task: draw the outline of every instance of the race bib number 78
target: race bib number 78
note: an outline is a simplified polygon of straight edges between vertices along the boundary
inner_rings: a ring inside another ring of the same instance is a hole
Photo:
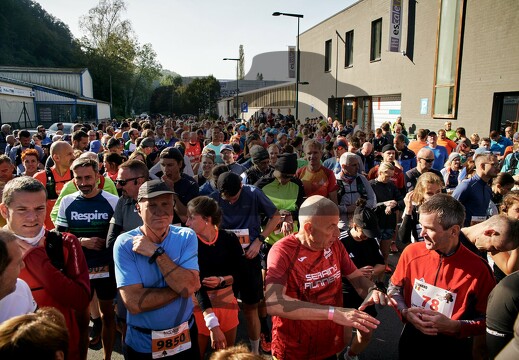
[[[422,280],[415,279],[411,298],[411,306],[436,311],[450,318],[451,318],[456,298],[456,294],[436,286],[429,284]]]

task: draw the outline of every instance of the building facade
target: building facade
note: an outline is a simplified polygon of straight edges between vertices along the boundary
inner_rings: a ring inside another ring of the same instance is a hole
[[[517,129],[519,94],[519,66],[515,60],[519,55],[519,2],[512,0],[433,0],[417,2],[413,0],[362,0],[300,34],[301,64],[301,81],[310,83],[299,89],[299,118],[333,115],[341,120],[352,119],[367,129],[373,129],[385,121],[393,121],[400,115],[412,134],[417,128],[441,129],[447,119],[451,121],[453,128],[464,127],[469,135],[474,132],[487,136],[490,130],[503,128],[510,123]],[[395,33],[395,17],[400,36],[400,46],[390,52],[390,35]],[[401,11],[395,13],[395,6],[401,6]]]

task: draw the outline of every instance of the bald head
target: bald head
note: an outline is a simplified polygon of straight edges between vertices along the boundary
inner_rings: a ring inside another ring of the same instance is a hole
[[[338,216],[339,214],[338,206],[333,202],[329,199],[319,195],[315,195],[306,199],[301,206],[299,212],[299,222],[302,224],[309,222],[313,219],[320,216]]]
[[[434,158],[434,154],[430,149],[422,148],[418,151],[417,156],[419,158]]]
[[[70,148],[72,148],[70,144],[68,142],[62,141],[56,141],[58,142],[53,142],[50,148],[50,152],[51,156],[56,154],[59,155],[64,151]]]
[[[481,250],[490,252],[493,254],[500,252],[509,251],[515,249],[519,246],[519,221],[502,214],[498,215],[495,215],[483,222],[468,228],[470,236],[474,238],[476,247]]]

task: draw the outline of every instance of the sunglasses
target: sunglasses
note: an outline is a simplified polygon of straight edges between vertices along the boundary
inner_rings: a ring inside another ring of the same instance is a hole
[[[137,185],[137,181],[136,180],[140,178],[143,178],[143,176],[139,176],[139,177],[132,178],[124,180],[122,179],[115,179],[114,182],[117,185],[124,186],[129,182],[133,180],[135,185]]]
[[[430,159],[422,158],[421,159],[428,163],[433,163],[434,161],[434,159]]]

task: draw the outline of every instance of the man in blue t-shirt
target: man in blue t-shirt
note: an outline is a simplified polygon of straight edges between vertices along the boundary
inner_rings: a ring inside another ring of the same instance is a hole
[[[138,191],[136,208],[143,221],[143,225],[120,235],[115,242],[114,250],[115,272],[118,287],[123,301],[128,310],[127,320],[128,328],[125,341],[128,346],[128,358],[133,359],[169,358],[190,360],[199,358],[198,332],[194,318],[192,296],[200,287],[198,260],[197,254],[198,248],[197,236],[192,229],[170,225],[173,219],[173,191],[161,180],[152,180],[142,184]],[[206,322],[212,321],[208,315]]]
[[[245,251],[245,256],[242,266],[242,282],[239,286],[240,295],[246,320],[247,331],[251,344],[253,353],[259,353],[260,325],[258,310],[258,306],[263,297],[263,282],[261,268],[261,260],[259,254],[261,247],[267,236],[273,232],[281,219],[278,211],[270,199],[257,187],[250,185],[243,185],[240,176],[231,172],[227,172],[219,176],[217,183],[217,191],[213,192],[210,196],[218,202],[223,214],[221,227],[236,233]],[[261,221],[263,214],[268,220],[263,227]]]

